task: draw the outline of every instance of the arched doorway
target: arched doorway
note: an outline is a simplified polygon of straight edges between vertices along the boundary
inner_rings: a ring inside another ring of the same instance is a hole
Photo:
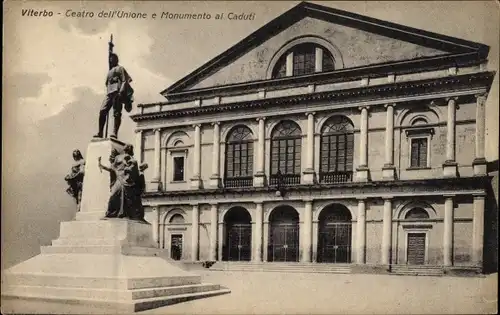
[[[274,209],[269,218],[270,224],[268,252],[268,261],[292,262],[297,262],[299,259],[299,216],[297,212],[293,207],[287,206],[281,206],[275,209]]]
[[[185,220],[182,214],[177,213],[171,216],[169,221],[170,237],[170,257],[174,260],[181,260],[183,251],[183,233],[180,232],[183,230],[182,226],[185,225]]]
[[[317,262],[328,263],[351,263],[351,245],[352,223],[352,217],[350,212],[344,205],[334,204],[328,206],[321,211],[319,218],[318,252]]]
[[[224,217],[224,222],[226,226],[226,234],[225,236],[226,240],[223,252],[223,260],[230,261],[250,261],[251,259],[251,217],[248,211],[242,207],[236,207],[229,210]]]

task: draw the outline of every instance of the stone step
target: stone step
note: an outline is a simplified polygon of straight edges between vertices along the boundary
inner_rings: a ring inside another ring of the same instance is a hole
[[[143,247],[120,245],[84,245],[62,246],[56,245],[58,246],[41,246],[41,254],[105,254],[109,255],[118,254],[140,256],[165,256],[169,255],[163,250],[160,250],[154,247],[146,248],[148,247]]]
[[[21,296],[10,295],[2,293],[2,300],[35,301],[58,303],[66,305],[70,304],[85,305],[89,307],[97,307],[104,308],[118,312],[136,312],[182,302],[230,293],[230,290],[226,289],[219,289],[217,290],[182,294],[170,296],[164,296],[126,301],[128,300],[110,300],[90,299],[72,298],[56,296],[41,296],[34,294],[25,294]]]
[[[445,275],[441,273],[437,274],[430,273],[418,272],[405,272],[407,273],[401,272],[395,272],[397,273],[392,273],[393,275],[408,276],[433,276],[438,277],[443,276]]]
[[[422,265],[417,266],[397,265],[393,265],[391,268],[391,273],[395,274],[404,275],[412,275],[417,276],[415,275],[430,276],[440,276],[444,275],[444,273],[442,267],[438,266],[420,266]]]
[[[142,289],[151,288],[201,284],[201,276],[179,276],[144,278],[134,278],[130,279],[113,277],[102,277],[98,278],[92,277],[84,277],[72,275],[63,275],[59,274],[55,275],[47,274],[24,273],[22,274],[12,274],[4,275],[3,281],[6,285],[29,286],[44,286],[48,284],[55,287],[78,288],[103,289],[111,288],[124,290],[129,289]]]
[[[301,264],[294,265],[290,265],[284,266],[280,265],[266,264],[259,265],[231,264],[223,265],[225,264],[214,264],[211,268],[219,267],[224,268],[242,267],[253,268],[279,268],[283,269],[292,268],[307,268],[328,269],[347,268],[351,268],[351,266],[339,265],[341,266],[329,265],[299,265]]]
[[[252,272],[261,272],[292,273],[314,273],[333,274],[349,274],[352,272],[349,270],[311,270],[299,269],[295,270],[291,269],[292,270],[270,269],[232,269],[230,270],[213,270],[213,272],[222,271],[231,271]]]
[[[277,267],[263,267],[237,266],[233,266],[229,267],[211,267],[210,270],[233,270],[237,269],[239,270],[243,269],[248,270],[306,270],[325,271],[346,270],[351,270],[351,268],[342,267],[332,268],[326,268],[304,267],[289,267],[285,268]]]
[[[100,289],[77,288],[42,286],[10,286],[4,289],[2,294],[10,296],[39,296],[37,297],[54,296],[79,299],[112,300],[134,300],[159,297],[166,296],[170,296],[219,290],[221,286],[210,284],[196,284],[194,285],[188,285],[168,287],[149,288],[145,289],[126,290]]]
[[[402,268],[419,269],[442,269],[442,266],[421,265],[420,265],[392,265],[391,268],[393,269],[398,268]]]
[[[258,271],[267,272],[265,271],[274,272],[290,272],[313,273],[351,273],[351,269],[349,265],[330,265],[291,263],[222,263],[218,262],[211,267],[210,270],[215,271]]]

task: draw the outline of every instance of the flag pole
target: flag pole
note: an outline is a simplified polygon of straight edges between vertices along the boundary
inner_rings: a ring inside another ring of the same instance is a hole
[[[111,55],[113,52],[113,46],[114,48],[113,40],[113,36],[111,33],[110,40],[108,43],[108,67],[110,71],[112,67],[110,59]],[[107,138],[108,136],[109,117],[109,111],[108,111],[106,119],[105,130],[105,137],[103,138]]]

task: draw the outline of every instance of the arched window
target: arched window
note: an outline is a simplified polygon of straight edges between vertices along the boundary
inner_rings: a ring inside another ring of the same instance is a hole
[[[320,165],[320,182],[327,183],[334,183],[351,181],[353,172],[353,162],[354,138],[353,125],[349,119],[343,116],[333,116],[327,120],[322,129],[321,134]]]
[[[169,223],[172,224],[184,224],[185,222],[184,217],[180,214],[175,214],[170,218]]]
[[[229,134],[227,138],[226,148],[225,171],[225,187],[244,187],[253,185],[253,139],[251,130],[245,126],[236,126]]]
[[[405,219],[414,219],[412,220],[419,219],[429,219],[429,215],[427,211],[421,208],[413,208],[405,215]]]
[[[271,185],[277,185],[280,180],[282,180],[282,184],[289,185],[300,184],[301,162],[301,129],[294,121],[283,121],[276,126],[273,131],[271,137]]]
[[[292,60],[291,69],[288,71],[294,76],[304,75],[322,71],[330,71],[335,70],[335,62],[332,53],[320,45],[311,43],[302,43],[304,44],[299,44],[286,51],[278,60],[273,69],[272,76],[274,78],[279,78],[287,76],[287,56],[292,55]],[[320,61],[321,69],[316,67],[316,60],[317,56],[316,52],[317,48],[322,50],[322,60]]]

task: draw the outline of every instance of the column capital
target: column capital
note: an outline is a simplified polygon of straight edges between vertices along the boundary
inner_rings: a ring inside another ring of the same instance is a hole
[[[153,133],[161,132],[162,128],[156,128],[152,130],[155,132]]]
[[[484,198],[486,197],[486,193],[482,192],[480,193],[473,193],[474,200],[475,199]]]
[[[384,105],[384,109],[385,108],[393,107],[393,109],[396,105],[396,103],[388,103]]]
[[[263,205],[264,203],[264,201],[254,201],[254,204],[259,205]]]
[[[220,122],[218,121],[214,122],[212,122],[211,125],[213,126],[217,125],[218,127],[220,124]]]
[[[136,129],[135,128],[134,133],[141,133],[145,130],[141,129]]]
[[[370,107],[366,105],[367,106],[360,106],[359,105],[358,110],[362,111],[363,110],[367,110],[368,111]]]
[[[198,207],[201,205],[198,203],[191,203],[189,204],[193,207]]]
[[[197,124],[193,124],[192,127],[194,128],[199,127],[197,128],[201,128],[201,123]]]
[[[394,199],[394,196],[382,196],[382,199],[385,201],[390,201]]]
[[[260,120],[265,121],[266,119],[266,117],[260,117],[256,118],[256,121],[262,121]]]
[[[478,102],[485,102],[488,96],[488,93],[486,92],[481,93],[475,94],[475,96]]]
[[[452,96],[454,97],[446,97],[445,100],[449,103],[452,101],[456,103],[458,101],[458,97],[456,96]]]
[[[313,203],[314,199],[312,198],[303,198],[303,201],[306,203]]]
[[[356,197],[356,200],[359,202],[366,202],[368,198],[366,197]]]
[[[456,197],[456,195],[454,194],[444,194],[443,197],[445,197],[447,199]]]
[[[216,202],[213,202],[209,203],[211,207],[218,207],[219,204]]]
[[[308,118],[309,116],[310,115],[314,116],[316,113],[317,112],[315,112],[306,112],[305,114]]]

